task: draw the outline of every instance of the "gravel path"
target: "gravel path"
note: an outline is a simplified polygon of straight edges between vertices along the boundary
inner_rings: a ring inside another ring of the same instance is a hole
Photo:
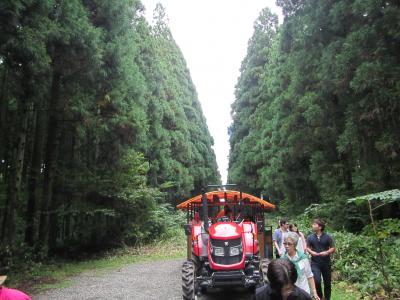
[[[132,264],[107,273],[92,271],[84,273],[71,279],[71,283],[69,287],[51,290],[44,293],[33,296],[33,300],[59,299],[72,300],[116,299],[155,300],[169,300],[182,299],[181,292],[181,270],[182,260],[168,260],[162,261]],[[200,298],[202,300],[215,300],[219,299],[242,300],[246,300],[251,299],[251,295],[246,291],[238,290],[232,291],[212,291],[207,295]]]

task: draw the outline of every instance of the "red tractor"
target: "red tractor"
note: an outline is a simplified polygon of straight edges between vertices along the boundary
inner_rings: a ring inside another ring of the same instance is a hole
[[[274,209],[274,205],[266,201],[251,195],[237,191],[227,190],[219,190],[200,194],[178,205],[177,208],[187,211],[187,223],[184,228],[187,236],[187,259],[182,266],[182,283],[183,299],[191,300],[207,291],[207,289],[236,287],[255,288],[263,283],[263,274],[266,270],[268,258],[272,258],[272,228],[265,230],[264,211]]]

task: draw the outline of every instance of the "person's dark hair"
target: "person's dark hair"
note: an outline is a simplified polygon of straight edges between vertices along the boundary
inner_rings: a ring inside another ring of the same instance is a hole
[[[289,224],[289,230],[297,233],[299,234],[299,230],[297,224],[295,223],[291,224]],[[295,231],[293,230],[293,227],[296,227],[298,229]]]
[[[279,222],[280,226],[282,226],[286,224],[287,222],[287,220],[285,219],[281,219]]]
[[[321,219],[317,218],[319,219],[314,219],[313,223],[318,224],[321,229],[321,231],[324,231],[325,227],[325,221],[324,223]]]
[[[281,289],[285,286],[290,285],[288,286],[293,286],[297,279],[297,272],[294,264],[290,261],[286,259],[276,259],[272,260],[268,266],[267,277],[270,283],[271,288],[275,290],[276,292],[280,293]]]

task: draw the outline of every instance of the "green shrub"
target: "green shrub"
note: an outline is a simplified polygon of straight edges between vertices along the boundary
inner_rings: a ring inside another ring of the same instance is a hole
[[[384,288],[386,281],[382,273],[382,267],[388,278],[390,286],[394,288],[393,295],[399,295],[400,277],[400,257],[397,252],[400,246],[400,219],[386,219],[376,222],[376,235],[371,225],[367,225],[358,233],[351,233],[344,230],[336,231],[333,229],[339,227],[335,218],[331,216],[327,221],[327,232],[333,236],[335,242],[336,252],[333,257],[333,270],[337,275],[339,280],[349,283],[356,288],[364,295],[372,295],[370,296],[382,295],[386,296]],[[311,206],[301,215],[294,219],[290,219],[290,223],[297,223],[299,228],[306,236],[310,232],[310,228],[313,218],[321,215],[321,211],[324,211],[330,205],[320,204],[316,204]],[[383,259],[378,247],[379,241],[382,245]]]
[[[175,210],[170,204],[164,203],[163,204],[159,204],[151,214],[147,225],[149,229],[149,235],[150,239],[154,241],[159,240],[164,240],[172,238],[180,234],[181,230],[183,233],[183,225],[185,224],[186,220],[185,214],[183,212]]]
[[[375,237],[362,234],[355,234],[344,232],[334,232],[333,235],[335,241],[336,251],[333,262],[334,268],[341,280],[352,283],[364,294],[376,295],[377,294],[383,294],[383,287],[385,283],[382,274],[377,244]],[[400,286],[400,258],[397,254],[400,244],[400,238],[392,236],[383,240],[383,251],[385,255],[385,263],[384,268],[389,277],[392,288]]]

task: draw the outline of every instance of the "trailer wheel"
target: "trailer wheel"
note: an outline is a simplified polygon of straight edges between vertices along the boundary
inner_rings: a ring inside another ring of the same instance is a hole
[[[270,260],[265,258],[263,260],[262,258],[261,265],[261,271],[263,276],[263,280],[266,284],[268,281],[267,276],[268,266],[270,262]]]
[[[194,261],[187,261],[183,263],[182,270],[182,284],[183,300],[195,300],[195,266],[193,262]]]

